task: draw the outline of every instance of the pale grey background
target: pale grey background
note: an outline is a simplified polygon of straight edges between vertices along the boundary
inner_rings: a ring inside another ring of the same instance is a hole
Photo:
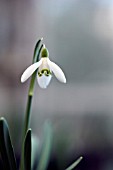
[[[59,0],[55,1],[51,0],[19,0],[21,1],[13,0],[9,1],[4,0],[0,0],[0,115],[4,116],[8,119],[16,148],[18,145],[17,132],[20,136],[19,128],[22,128],[22,120],[24,116],[25,107],[29,82],[28,80],[25,84],[20,84],[20,77],[25,68],[31,64],[34,47],[37,40],[42,37],[44,38],[44,42],[49,50],[50,55],[50,59],[57,63],[64,71],[67,78],[67,85],[58,82],[54,76],[48,88],[45,90],[40,89],[37,82],[35,88],[35,95],[33,100],[32,119],[32,127],[34,132],[38,135],[42,134],[43,124],[46,119],[50,119],[53,124],[54,133],[53,152],[59,155],[58,147],[63,145],[62,150],[64,161],[62,168],[66,167],[66,160],[74,152],[75,158],[80,155],[90,154],[88,164],[92,160],[96,161],[92,155],[97,152],[101,155],[105,149],[108,151],[100,163],[98,168],[92,164],[89,168],[90,170],[97,169],[111,170],[113,166],[113,160],[111,159],[113,147],[113,73],[113,0]],[[61,162],[62,156],[58,158]]]

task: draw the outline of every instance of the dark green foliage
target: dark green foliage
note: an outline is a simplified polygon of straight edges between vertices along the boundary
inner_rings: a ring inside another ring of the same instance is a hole
[[[24,143],[24,164],[25,170],[31,170],[31,152],[32,148],[31,144],[32,146],[31,139],[31,129],[27,129],[29,130],[27,131]]]
[[[8,125],[5,119],[3,118],[1,118],[0,121],[0,150],[1,156],[3,163],[4,170],[17,170],[16,161],[13,149],[13,146],[12,145],[10,136],[9,131]]]

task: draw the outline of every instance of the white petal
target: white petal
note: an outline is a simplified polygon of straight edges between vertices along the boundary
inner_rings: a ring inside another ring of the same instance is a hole
[[[21,77],[21,81],[22,83],[26,81],[34,72],[42,63],[42,60],[40,60],[40,61],[33,64],[27,68],[24,72]]]
[[[48,64],[50,68],[53,72],[58,80],[64,83],[66,83],[66,78],[63,72],[60,67],[53,62],[51,62],[48,58]]]
[[[47,88],[47,87],[49,84],[52,77],[51,75],[47,76],[46,76],[43,74],[40,78],[37,74],[37,79],[38,83],[41,88]]]

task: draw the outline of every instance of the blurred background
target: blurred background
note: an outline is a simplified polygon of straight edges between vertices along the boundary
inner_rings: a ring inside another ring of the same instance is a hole
[[[51,60],[58,64],[63,70],[67,78],[67,85],[58,82],[54,76],[49,86],[46,90],[40,89],[37,83],[36,83],[33,101],[31,126],[34,134],[35,134],[41,143],[41,138],[43,134],[43,130],[44,122],[48,119],[53,123],[53,142],[51,158],[48,169],[60,170],[64,169],[80,156],[84,157],[83,161],[77,166],[76,170],[113,170],[113,0],[53,0],[0,0],[0,116],[4,116],[8,121],[13,142],[16,151],[19,159],[18,151],[20,151],[21,135],[28,90],[29,80],[23,84],[21,84],[20,79],[22,72],[31,64],[34,48],[36,43],[39,38],[44,37],[43,41],[49,50]]]

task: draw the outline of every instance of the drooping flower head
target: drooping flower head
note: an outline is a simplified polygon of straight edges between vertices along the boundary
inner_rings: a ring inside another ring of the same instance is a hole
[[[63,83],[66,83],[66,79],[64,74],[60,67],[54,63],[55,62],[50,61],[49,57],[49,53],[47,49],[44,44],[44,46],[41,52],[41,57],[40,61],[37,62],[28,67],[24,72],[21,77],[21,81],[22,83],[26,81],[38,68],[37,77],[37,79],[38,83],[41,88],[46,88],[49,84],[51,80],[52,76],[52,73],[54,73],[54,74],[59,81]]]

